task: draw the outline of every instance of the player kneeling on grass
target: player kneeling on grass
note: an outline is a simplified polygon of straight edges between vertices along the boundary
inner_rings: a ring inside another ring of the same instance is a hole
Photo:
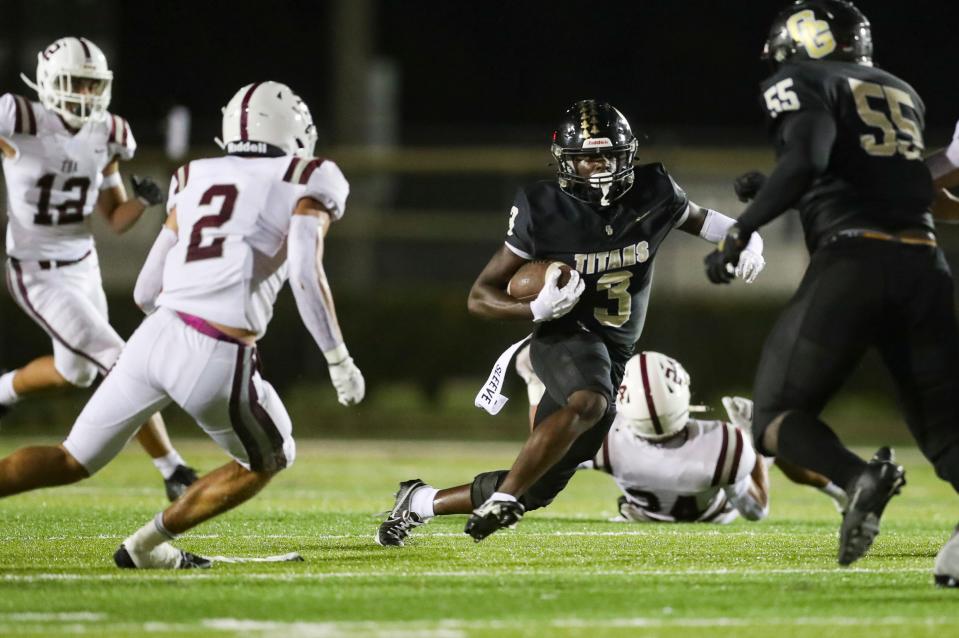
[[[754,450],[749,433],[752,405],[749,399],[724,397],[723,401],[732,422],[690,419],[690,376],[679,362],[660,353],[643,352],[629,359],[616,400],[617,415],[607,436],[593,460],[582,463],[581,468],[601,470],[611,475],[623,494],[618,501],[619,520],[643,522],[704,522],[729,523],[741,515],[752,522],[765,518],[769,510],[768,466]]]
[[[136,285],[135,300],[150,314],[133,335],[117,363],[81,413],[66,441],[60,446],[22,448],[0,461],[0,496],[79,481],[104,467],[123,447],[146,416],[175,401],[234,459],[196,481],[180,499],[124,541],[113,558],[123,568],[175,568],[210,567],[211,561],[173,547],[168,541],[206,520],[235,507],[255,495],[278,472],[292,464],[295,452],[291,421],[276,391],[260,374],[256,342],[265,332],[278,291],[289,274],[300,315],[329,363],[330,374],[341,404],[359,403],[365,393],[364,380],[344,345],[321,260],[324,236],[331,222],[342,217],[349,186],[334,162],[311,158],[316,138],[307,106],[286,86],[272,81],[244,86],[224,109],[223,129],[226,157],[192,161],[177,171],[171,183],[167,223],[155,243]]]

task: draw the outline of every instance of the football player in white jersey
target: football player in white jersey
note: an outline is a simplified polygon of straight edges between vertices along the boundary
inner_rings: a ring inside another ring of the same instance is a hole
[[[289,275],[300,316],[324,355],[341,404],[359,403],[366,386],[344,343],[322,263],[324,237],[331,223],[343,215],[349,186],[334,162],[312,157],[314,139],[306,106],[286,85],[261,81],[241,88],[223,111],[223,140],[227,156],[193,161],[176,171],[170,186],[168,221],[151,250],[137,284],[136,299],[150,314],[132,336],[112,371],[91,398],[62,446],[23,448],[0,461],[0,496],[78,481],[96,472],[117,454],[143,417],[174,401],[190,414],[205,432],[232,457],[231,461],[200,478],[183,496],[124,541],[113,558],[122,568],[185,568],[210,566],[210,561],[171,546],[172,538],[254,496],[275,474],[293,463],[295,451],[290,418],[274,388],[260,375],[256,341],[265,333],[277,294]]]
[[[751,402],[747,399],[725,397],[724,402],[734,423],[690,419],[690,378],[683,366],[675,360],[657,352],[642,352],[629,359],[617,397],[617,415],[600,449],[593,460],[582,463],[581,468],[600,470],[610,474],[622,492],[618,507],[622,520],[648,522],[702,522],[729,523],[740,515],[753,522],[765,518],[769,508],[769,484],[766,464],[753,448],[747,415],[751,416]]]
[[[114,365],[125,343],[110,325],[90,221],[94,208],[100,211],[117,234],[127,231],[149,206],[162,203],[162,189],[150,179],[132,178],[135,199],[128,199],[119,171],[119,160],[131,160],[137,146],[129,125],[124,119],[107,111],[111,95],[112,74],[102,51],[86,38],[66,37],[57,40],[38,54],[36,82],[22,75],[25,82],[38,92],[39,103],[9,92],[0,97],[0,142],[8,199],[6,282],[15,301],[53,340],[53,355],[38,358],[18,369],[0,375],[0,417],[21,398],[41,391],[71,386],[85,388]],[[170,444],[162,419],[157,415],[144,415],[146,423],[137,437],[163,475],[169,500],[177,498],[197,476]]]
[[[769,457],[764,457],[767,463],[771,461],[793,482],[815,488],[830,497],[833,501],[838,511],[844,511],[848,502],[848,497],[845,491],[817,473],[785,463],[778,459],[774,461]],[[546,390],[532,368],[527,347],[518,352],[515,361],[516,370],[527,385],[530,405],[530,420],[531,428],[537,405]],[[752,402],[744,397],[723,397],[723,403],[729,416],[729,422],[751,438]],[[631,512],[636,511],[629,503],[628,497],[624,495],[619,500],[621,520],[670,520],[662,517],[646,518],[637,518],[624,511],[624,506]],[[590,468],[608,471],[610,463],[603,463],[603,453],[609,447],[605,444],[594,460],[583,464],[581,468],[585,469]],[[675,453],[682,455],[692,449],[682,446]],[[628,462],[620,465],[618,469],[624,469],[636,463]],[[620,399],[625,391],[626,383],[625,378],[619,394]],[[622,417],[618,417],[614,427],[622,426]],[[735,518],[736,512],[730,509],[730,521]],[[649,467],[648,471],[658,473],[657,467]],[[665,356],[655,353],[645,353],[659,358]],[[729,521],[715,518],[712,522],[727,522]],[[719,423],[715,421],[709,422],[698,421],[694,423]],[[665,401],[658,401],[655,405],[663,405]],[[636,383],[636,378],[632,375],[631,382]],[[660,500],[659,509],[665,509]],[[684,400],[688,404],[689,399],[685,396]],[[645,462],[637,459],[637,463]],[[620,413],[625,414],[628,410]]]

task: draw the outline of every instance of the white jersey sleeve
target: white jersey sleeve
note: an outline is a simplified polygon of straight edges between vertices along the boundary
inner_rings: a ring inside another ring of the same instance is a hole
[[[349,191],[349,184],[336,163],[328,159],[318,158],[307,159],[301,158],[294,158],[284,176],[284,180],[304,187],[299,196],[313,198],[320,202],[330,213],[334,221],[339,220],[343,216]]]
[[[129,124],[125,119],[117,115],[112,114],[108,114],[109,124],[108,151],[111,158],[116,158],[123,161],[127,161],[133,158],[137,147],[136,142]]]
[[[946,150],[946,156],[947,158],[953,166],[959,168],[959,121],[957,121],[953,139]]]

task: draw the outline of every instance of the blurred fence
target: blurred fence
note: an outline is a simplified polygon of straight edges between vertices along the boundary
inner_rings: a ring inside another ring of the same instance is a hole
[[[429,436],[439,438],[522,436],[525,393],[515,378],[509,387],[513,399],[506,416],[494,419],[471,407],[472,397],[500,351],[528,329],[526,325],[483,322],[467,314],[466,297],[471,281],[502,242],[514,190],[523,183],[552,176],[545,149],[461,148],[388,151],[341,149],[329,151],[353,186],[346,217],[330,233],[326,259],[339,315],[348,344],[368,380],[369,402],[360,409],[348,410],[336,405],[321,355],[300,323],[290,294],[282,292],[273,323],[260,345],[267,376],[285,397],[300,433],[363,436]],[[710,286],[703,275],[702,258],[711,247],[697,238],[674,232],[657,255],[651,309],[639,347],[667,352],[681,360],[692,373],[696,399],[716,406],[723,392],[748,393],[763,339],[807,262],[798,225],[792,213],[765,229],[767,270],[755,285]],[[694,201],[736,216],[742,207],[732,195],[731,179],[744,170],[769,167],[772,156],[764,149],[642,148],[642,161],[662,161]],[[142,317],[130,298],[133,282],[163,217],[157,208],[123,237],[113,237],[98,221],[94,221],[113,323],[122,336],[130,335]],[[869,358],[851,381],[840,411],[847,426],[873,431],[882,424],[895,425],[890,386],[877,359]],[[4,294],[0,296],[0,365],[9,369],[50,350],[48,339]],[[24,402],[3,427],[34,428],[39,424],[64,432],[81,405],[85,392],[70,400]],[[123,171],[145,173],[166,181],[173,169],[158,152],[145,151]],[[947,247],[956,243],[948,229],[943,234]],[[174,415],[172,420],[185,428],[185,420]]]

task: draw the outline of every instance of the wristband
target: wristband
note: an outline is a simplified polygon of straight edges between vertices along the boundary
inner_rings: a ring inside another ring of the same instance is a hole
[[[326,359],[329,366],[335,366],[347,360],[350,355],[344,342],[332,349],[322,353]]]

